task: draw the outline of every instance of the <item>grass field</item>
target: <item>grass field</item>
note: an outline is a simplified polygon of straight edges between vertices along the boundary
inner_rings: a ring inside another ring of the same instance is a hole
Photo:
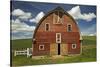
[[[56,64],[60,63],[58,64],[65,63],[70,63],[85,62],[91,62],[96,61],[96,36],[84,36],[83,38],[82,53],[81,55],[71,56],[65,56],[61,58],[55,58],[57,59],[53,58],[49,58],[49,56],[45,57],[45,59],[34,59],[30,58],[32,57],[28,58],[25,56],[15,56],[17,57],[12,56],[12,65],[15,66],[31,65],[38,65],[42,64],[40,65],[45,64]],[[30,49],[32,45],[30,44],[32,44],[32,40],[30,39],[23,39],[21,40],[12,40],[11,42],[12,46],[12,50],[21,49],[22,48],[26,48],[30,47]]]

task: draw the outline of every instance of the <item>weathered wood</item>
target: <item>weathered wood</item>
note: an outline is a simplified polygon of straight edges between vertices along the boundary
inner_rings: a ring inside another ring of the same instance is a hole
[[[68,44],[61,44],[61,55],[68,55]]]
[[[55,43],[51,44],[50,45],[50,55],[57,55],[58,53],[58,45]]]

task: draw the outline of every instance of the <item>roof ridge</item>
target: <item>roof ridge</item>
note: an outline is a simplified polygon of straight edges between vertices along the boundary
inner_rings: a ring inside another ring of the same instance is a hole
[[[54,10],[55,11],[61,11],[65,12],[65,11],[61,6],[57,6]]]

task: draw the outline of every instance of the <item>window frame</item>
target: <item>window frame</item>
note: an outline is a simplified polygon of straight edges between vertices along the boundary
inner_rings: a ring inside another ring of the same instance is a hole
[[[61,43],[61,33],[56,33],[56,43]],[[60,39],[59,37],[60,41],[58,41],[58,37],[57,39],[58,35],[60,35]]]
[[[72,46],[72,49],[76,49],[77,45],[76,43],[73,43]],[[73,46],[74,44],[75,46],[74,48]]]
[[[50,23],[46,23],[45,24],[45,31],[50,31]],[[46,30],[46,25],[48,24],[49,28],[48,26],[48,30]]]
[[[41,45],[39,45],[39,50],[40,50],[44,50],[44,49],[44,45]],[[41,46],[43,47],[42,49],[41,48]]]
[[[67,25],[67,32],[72,32],[72,24],[68,24]],[[70,25],[71,31],[69,31],[69,27],[68,26]]]

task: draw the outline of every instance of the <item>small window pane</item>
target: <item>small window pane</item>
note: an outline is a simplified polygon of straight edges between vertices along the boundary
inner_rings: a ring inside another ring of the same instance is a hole
[[[45,27],[46,31],[49,31],[49,24],[46,24],[46,29]]]
[[[71,32],[72,30],[72,29],[71,25],[68,25],[67,29],[68,27],[68,32]]]
[[[44,50],[44,45],[39,45],[39,50]]]
[[[72,44],[72,49],[75,49],[76,48],[76,44]]]

